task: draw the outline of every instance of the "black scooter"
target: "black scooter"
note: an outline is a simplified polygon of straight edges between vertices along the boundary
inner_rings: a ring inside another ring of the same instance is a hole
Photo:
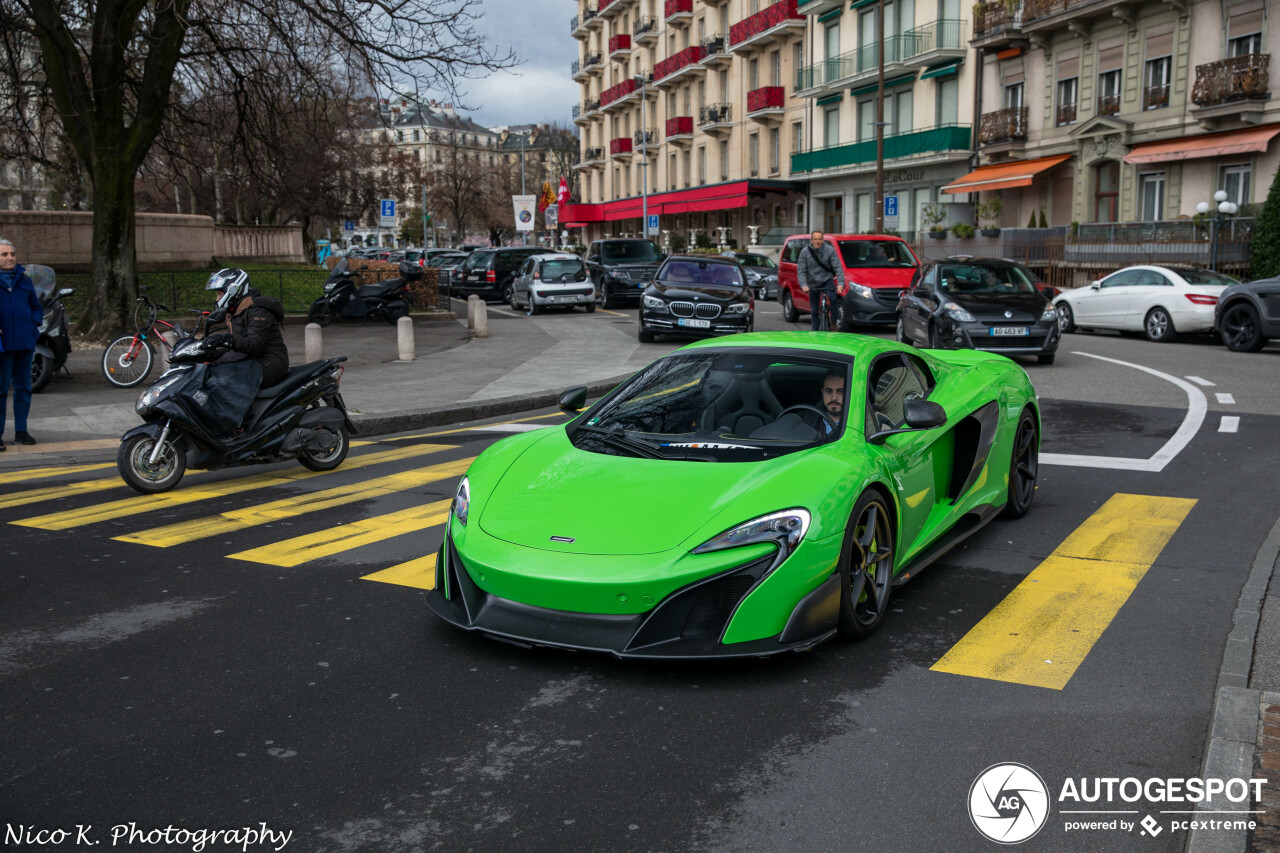
[[[313,302],[308,311],[308,320],[325,327],[336,317],[351,319],[381,319],[393,324],[401,317],[408,315],[412,304],[411,283],[424,277],[423,269],[412,261],[401,261],[398,266],[400,277],[362,286],[358,284],[361,270],[351,270],[345,257],[334,268],[325,283],[323,294]]]
[[[66,309],[61,300],[74,294],[74,288],[56,289],[56,275],[51,268],[41,265],[32,265],[26,268],[41,301],[43,312],[43,321],[38,331],[38,337],[32,361],[32,391],[38,393],[46,387],[59,369],[63,369],[71,351],[71,343]]]
[[[136,411],[146,422],[123,435],[117,457],[118,470],[127,485],[145,494],[166,491],[177,485],[187,468],[212,469],[295,459],[312,471],[329,471],[341,465],[349,450],[349,435],[357,433],[338,391],[345,356],[318,361],[292,368],[280,383],[254,392],[262,369],[252,359],[220,365],[211,371],[208,362],[226,351],[220,347],[210,348],[193,334],[175,344],[170,355],[171,367],[137,400]],[[209,319],[218,323],[218,310]],[[247,402],[247,413],[237,418]]]

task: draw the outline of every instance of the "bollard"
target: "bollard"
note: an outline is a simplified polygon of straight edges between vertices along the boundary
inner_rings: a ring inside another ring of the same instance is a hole
[[[489,335],[487,321],[487,303],[477,296],[474,332],[475,337],[482,338],[487,338]]]
[[[169,331],[161,332],[162,339],[170,345],[168,347],[161,345],[156,348],[158,359],[159,373],[156,375],[160,375],[168,370],[170,366],[169,357],[170,349],[178,341],[178,336],[175,332]]]
[[[310,323],[305,326],[304,333],[304,349],[305,353],[304,357],[306,362],[319,361],[322,357],[322,329],[318,324]]]
[[[406,316],[397,319],[397,331],[399,360],[405,362],[415,360],[415,346],[413,322],[410,317]]]
[[[467,326],[468,330],[474,330],[476,326],[477,307],[480,303],[480,296],[473,294],[467,298]]]

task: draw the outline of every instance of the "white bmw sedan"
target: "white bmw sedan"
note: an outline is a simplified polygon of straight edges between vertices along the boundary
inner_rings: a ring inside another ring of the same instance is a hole
[[[1159,342],[1172,341],[1178,333],[1211,331],[1214,327],[1215,308],[1224,289],[1238,281],[1228,276],[1203,269],[1155,266],[1134,266],[1117,272],[1085,287],[1065,291],[1053,300],[1061,332],[1066,333],[1081,329],[1111,329],[1144,333],[1149,340]]]

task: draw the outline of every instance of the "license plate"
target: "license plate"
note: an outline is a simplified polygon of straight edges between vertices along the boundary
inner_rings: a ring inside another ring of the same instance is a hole
[[[990,336],[1029,336],[1029,329],[1026,327],[990,327]]]
[[[572,302],[576,301],[576,297],[572,296],[552,296],[552,301],[557,303]]]
[[[697,319],[682,319],[679,319],[678,325],[685,327],[700,328],[709,328],[711,324],[709,320]]]

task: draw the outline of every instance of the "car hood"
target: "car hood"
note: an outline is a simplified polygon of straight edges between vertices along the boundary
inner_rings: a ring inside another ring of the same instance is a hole
[[[657,294],[669,300],[710,301],[728,301],[738,298],[745,298],[745,292],[743,288],[733,287],[701,286],[696,288],[686,287],[659,281],[654,281],[652,287]]]
[[[485,501],[478,523],[487,534],[520,546],[574,554],[620,555],[661,553],[680,546],[697,547],[688,540],[720,515],[724,529],[778,509],[815,504],[839,475],[821,447],[762,462],[722,463],[659,460],[605,455],[574,448],[564,428],[553,428],[553,432],[514,459]],[[567,542],[551,541],[553,536],[572,540]],[[718,525],[706,538],[723,531]]]
[[[913,267],[887,268],[869,268],[857,267],[855,268],[846,268],[846,275],[849,282],[876,288],[905,288],[909,286],[917,268]]]
[[[1004,321],[1024,323],[1037,321],[1049,306],[1049,300],[1039,294],[998,294],[994,295],[974,294],[947,294],[947,298],[966,309],[980,321],[997,323]],[[1012,316],[1006,317],[1008,311]]]

